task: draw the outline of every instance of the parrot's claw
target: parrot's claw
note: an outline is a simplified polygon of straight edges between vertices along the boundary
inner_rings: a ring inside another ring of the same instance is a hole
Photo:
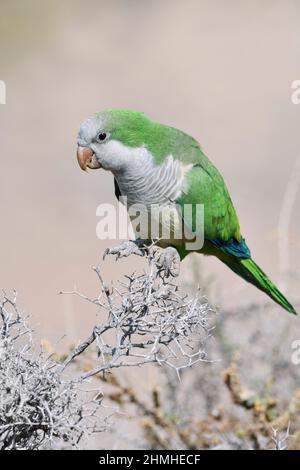
[[[116,255],[116,261],[120,258],[127,257],[133,254],[140,256],[144,256],[145,255],[147,251],[147,247],[145,247],[144,243],[142,240],[138,240],[134,241],[133,241],[128,240],[124,241],[118,246],[106,249],[103,255],[103,261],[107,255]]]
[[[172,247],[167,247],[167,248],[163,250],[161,254],[159,256],[156,263],[160,271],[167,277],[178,277],[180,273],[180,257],[176,249]]]

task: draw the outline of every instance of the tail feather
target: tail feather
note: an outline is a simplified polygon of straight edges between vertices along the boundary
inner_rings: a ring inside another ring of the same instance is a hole
[[[294,308],[279,290],[276,286],[260,268],[251,258],[243,259],[235,259],[233,258],[229,260],[221,260],[233,271],[248,282],[249,282],[265,293],[277,303],[290,313],[297,315],[297,313]]]

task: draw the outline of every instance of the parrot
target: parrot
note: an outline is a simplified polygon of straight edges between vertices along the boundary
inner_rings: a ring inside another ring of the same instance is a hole
[[[204,152],[197,140],[179,129],[154,121],[141,112],[133,110],[112,108],[98,112],[84,121],[80,126],[77,138],[77,158],[80,168],[85,171],[89,169],[102,169],[112,172],[114,178],[115,194],[118,199],[126,196],[128,205],[141,204],[146,208],[155,207],[162,216],[161,223],[168,223],[164,214],[169,210],[173,219],[168,224],[174,228],[180,221],[186,229],[194,233],[197,229],[193,212],[186,214],[183,206],[200,204],[204,206],[203,225],[203,243],[193,251],[206,255],[215,256],[236,274],[266,294],[284,309],[293,314],[298,314],[291,304],[252,258],[251,253],[241,232],[238,217],[223,177]],[[170,267],[170,254],[175,252],[181,262],[192,250],[187,249],[184,236],[175,241],[171,239],[161,240],[161,245],[168,254],[165,258],[166,265]],[[129,249],[129,242],[119,249],[126,257],[131,252],[135,252],[136,248]],[[111,249],[109,253],[117,253]]]

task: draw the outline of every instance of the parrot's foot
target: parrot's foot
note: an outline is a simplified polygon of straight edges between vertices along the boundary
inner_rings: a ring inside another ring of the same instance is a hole
[[[140,256],[144,256],[147,252],[147,248],[144,244],[144,240],[137,240],[133,241],[128,240],[124,241],[118,246],[106,249],[103,255],[103,260],[108,255],[116,255],[116,261],[120,258],[127,257],[133,254]]]
[[[173,277],[178,277],[180,272],[180,257],[177,251],[174,247],[166,247],[168,248],[164,249],[158,258],[157,263],[157,265],[160,271],[164,273],[166,277],[172,276]]]

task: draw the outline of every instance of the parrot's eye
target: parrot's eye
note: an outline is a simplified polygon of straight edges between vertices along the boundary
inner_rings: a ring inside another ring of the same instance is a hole
[[[98,136],[98,140],[100,141],[104,141],[106,139],[107,135],[106,133],[100,133]]]

